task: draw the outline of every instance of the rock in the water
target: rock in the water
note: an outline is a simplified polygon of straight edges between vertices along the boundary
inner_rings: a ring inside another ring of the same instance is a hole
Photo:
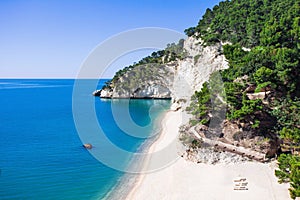
[[[101,90],[97,90],[93,92],[93,96],[100,96],[101,92]]]
[[[85,143],[87,144],[83,144],[83,147],[87,149],[92,149],[93,146],[89,143]]]

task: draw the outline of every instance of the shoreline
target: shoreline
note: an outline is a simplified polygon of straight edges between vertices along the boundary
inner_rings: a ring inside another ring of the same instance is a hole
[[[274,174],[276,163],[273,162],[265,164],[256,162],[246,162],[225,164],[223,163],[212,165],[202,163],[198,164],[180,158],[175,162],[161,169],[150,173],[143,173],[136,176],[133,187],[126,191],[130,191],[122,197],[128,200],[139,199],[207,199],[223,199],[233,200],[248,199],[266,199],[281,200],[290,199],[288,189],[290,184],[279,184]],[[162,132],[158,138],[154,141],[147,151],[147,153],[152,153],[164,147],[170,139],[174,137],[174,130],[179,129],[181,117],[177,118],[183,112],[180,110],[178,111],[167,111],[162,121]],[[234,180],[244,176],[247,181],[247,190],[236,190]],[[143,164],[143,168],[151,162],[151,157],[147,157]]]
[[[161,125],[161,134],[156,138],[145,152],[146,153],[150,154],[154,152],[156,149],[156,148],[164,137],[166,136],[167,132],[167,123],[174,115],[175,112],[178,116],[179,115],[181,111],[176,111],[168,110],[164,115],[162,118]],[[132,199],[137,191],[139,187],[142,183],[145,177],[148,173],[142,173],[135,176],[138,176],[135,181],[134,187],[133,188],[128,191],[130,192],[126,195],[125,199],[128,200]],[[151,159],[151,157],[147,156],[147,158],[143,161],[142,168],[145,168],[149,163]],[[182,124],[178,124],[178,129],[179,131],[179,126]],[[156,173],[154,172],[150,172],[150,175],[152,173]]]
[[[118,182],[105,197],[105,199],[109,199],[114,200],[121,199],[119,198],[125,199],[132,193],[133,189],[134,188],[128,188],[127,185],[133,184],[135,188],[142,181],[140,177],[144,174],[128,173],[124,173],[126,174],[122,175]],[[160,132],[157,136],[150,138],[143,143],[139,148],[137,152],[146,154],[151,152],[151,149],[155,148],[154,147],[156,142],[164,135],[164,120],[166,119],[166,115],[173,111],[169,110],[165,110],[159,117],[158,115],[158,125],[156,126],[160,127]],[[136,168],[135,163],[138,162],[142,169],[145,166],[147,157],[142,160],[137,160],[137,159],[133,157],[130,162],[133,163],[127,168]]]

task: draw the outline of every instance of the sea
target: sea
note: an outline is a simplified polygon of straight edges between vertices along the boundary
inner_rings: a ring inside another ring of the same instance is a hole
[[[93,149],[101,149],[101,140],[96,142],[98,131],[89,128],[85,131],[91,134],[89,142],[94,146],[90,151],[82,146],[84,142],[82,138],[89,139],[88,134],[82,137],[84,130],[79,131],[77,126],[79,118],[74,115],[74,98],[82,98],[83,103],[87,100],[92,103],[93,113],[81,111],[87,115],[87,119],[96,117],[98,124],[108,140],[115,146],[131,154],[145,150],[146,144],[150,139],[144,136],[151,135],[160,118],[170,106],[170,100],[137,99],[127,100],[117,100],[101,99],[92,95],[93,90],[82,90],[80,97],[74,97],[74,84],[77,80],[69,79],[0,79],[0,199],[68,199],[72,200],[93,199],[109,199],[108,194],[115,194],[120,186],[127,187],[124,177],[128,174],[122,170],[124,166],[130,166],[133,160],[127,157],[123,159],[123,166],[119,168],[101,160],[93,155]],[[129,117],[124,115],[123,125],[135,123],[144,130],[141,137],[136,133],[132,135],[115,121],[115,114],[118,114],[118,109],[112,109],[112,103],[122,110],[125,106],[129,111]],[[99,79],[94,90],[100,89],[107,80]],[[91,80],[81,80],[79,84],[89,85]],[[157,109],[153,109],[153,105],[161,105]],[[114,156],[105,151],[106,156]],[[92,123],[86,127],[94,127]],[[133,185],[128,185],[129,190]]]

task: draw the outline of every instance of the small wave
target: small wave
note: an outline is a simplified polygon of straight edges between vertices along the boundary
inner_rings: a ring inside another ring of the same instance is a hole
[[[18,83],[20,84],[16,84],[14,85],[27,86],[39,86],[41,84],[34,84],[22,83]]]
[[[16,85],[4,86],[4,87],[0,85],[0,90],[3,89],[22,89],[37,88],[48,88],[63,87],[67,87],[70,85],[39,85],[35,84],[37,85],[31,84],[33,85],[29,84],[28,85],[24,84],[22,85],[18,84],[20,85]]]

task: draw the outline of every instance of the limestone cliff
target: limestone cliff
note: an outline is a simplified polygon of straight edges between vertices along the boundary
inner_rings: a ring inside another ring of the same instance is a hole
[[[218,70],[227,68],[228,64],[222,52],[222,44],[220,43],[213,46],[209,46],[205,47],[201,44],[201,40],[198,40],[193,37],[189,37],[184,41],[183,48],[185,52],[184,58],[169,62],[160,64],[154,63],[138,66],[129,70],[124,74],[113,81],[109,85],[102,89],[100,93],[98,92],[101,98],[171,98],[175,101],[184,99],[189,100],[192,94],[197,90],[201,89],[202,84],[209,79],[210,74]]]

